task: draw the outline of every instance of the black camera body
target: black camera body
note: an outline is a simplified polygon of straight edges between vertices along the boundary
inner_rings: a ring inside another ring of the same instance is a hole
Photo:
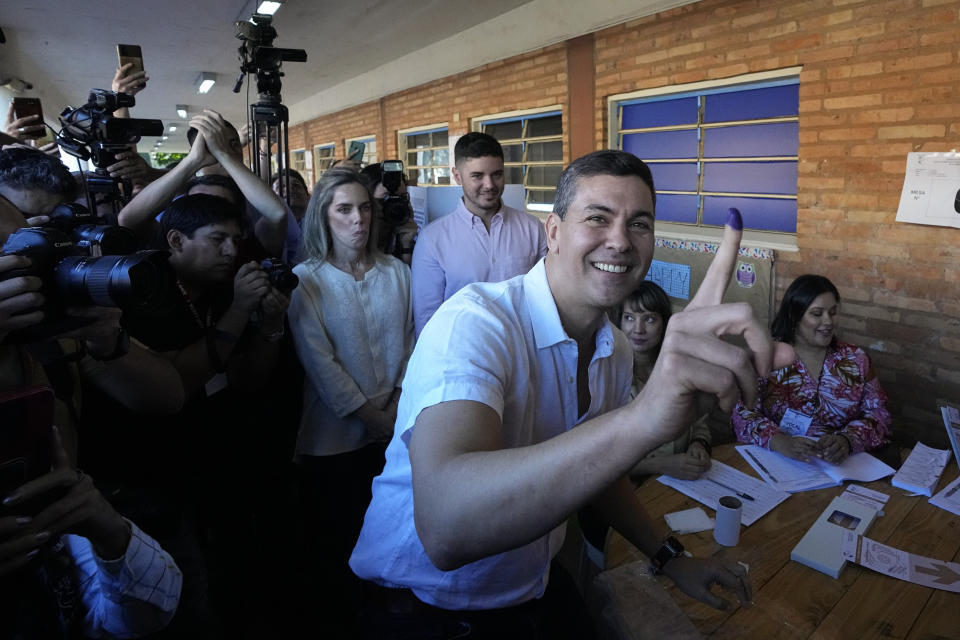
[[[263,259],[260,266],[266,272],[271,286],[280,291],[285,295],[289,295],[299,284],[299,279],[290,266],[282,260],[275,258]]]
[[[77,203],[63,203],[56,206],[49,215],[50,221],[42,225],[46,228],[56,229],[70,236],[75,243],[81,246],[89,246],[91,256],[107,255],[120,255],[134,253],[137,248],[136,234],[130,229],[120,226],[105,224],[104,220],[91,213],[86,207]]]
[[[152,119],[117,118],[112,115],[118,108],[135,106],[135,99],[131,95],[92,88],[86,104],[79,108],[67,107],[59,117],[63,130],[58,134],[58,144],[68,153],[83,160],[91,159],[98,170],[116,163],[116,153],[127,150],[128,146],[137,142],[144,136],[159,136],[164,134],[163,121]]]
[[[70,316],[67,312],[68,307],[104,306],[147,311],[159,309],[168,304],[175,289],[176,275],[167,260],[169,253],[165,251],[141,251],[126,255],[92,256],[94,244],[87,241],[75,242],[63,231],[50,227],[30,227],[20,229],[11,234],[2,248],[2,255],[20,255],[30,258],[32,264],[26,268],[10,270],[0,274],[0,281],[22,276],[36,276],[42,280],[41,292],[45,300],[40,310],[44,312],[44,319],[40,324],[9,333],[4,342],[9,345],[36,342],[90,324],[90,318]]]

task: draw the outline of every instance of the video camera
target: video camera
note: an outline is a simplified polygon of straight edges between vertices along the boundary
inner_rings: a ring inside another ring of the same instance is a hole
[[[161,136],[164,130],[162,121],[153,119],[116,118],[112,114],[119,108],[135,106],[135,99],[131,95],[99,89],[91,89],[86,105],[76,108],[68,106],[59,117],[62,127],[57,137],[59,146],[68,153],[82,160],[92,159],[94,165],[100,170],[117,162],[115,154],[138,142],[142,136]]]
[[[22,276],[36,276],[42,280],[43,305],[44,319],[40,324],[10,332],[4,340],[5,345],[38,342],[91,323],[90,318],[71,316],[66,312],[68,307],[102,306],[141,310],[147,312],[165,307],[175,291],[176,275],[167,258],[170,254],[165,251],[131,251],[135,246],[135,238],[128,236],[123,228],[93,224],[94,219],[81,205],[62,205],[54,211],[51,222],[44,226],[21,228],[11,234],[0,251],[0,255],[22,255],[31,259],[31,267],[11,270],[0,274],[0,281]],[[108,249],[124,255],[102,255]]]
[[[299,62],[306,62],[307,55],[304,49],[275,48],[271,45],[278,34],[272,24],[272,15],[253,13],[249,21],[239,21],[235,23],[237,31],[235,36],[244,41],[238,50],[241,64],[241,70],[232,92],[239,93],[245,74],[257,73],[257,89],[262,100],[267,96],[279,99],[281,88],[281,78],[284,74],[280,70],[282,61]]]

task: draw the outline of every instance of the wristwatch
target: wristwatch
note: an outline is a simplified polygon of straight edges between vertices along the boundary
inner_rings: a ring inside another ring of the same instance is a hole
[[[663,544],[651,559],[650,566],[651,572],[655,575],[662,574],[664,566],[672,559],[680,556],[684,554],[684,547],[674,536],[669,536],[664,540]]]

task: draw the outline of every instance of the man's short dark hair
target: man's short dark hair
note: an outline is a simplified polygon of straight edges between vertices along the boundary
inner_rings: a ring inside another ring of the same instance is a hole
[[[656,197],[652,175],[648,166],[633,154],[617,150],[600,150],[575,159],[560,175],[553,211],[560,219],[564,218],[568,208],[576,196],[577,184],[580,178],[602,175],[619,176],[637,176],[649,187],[655,207]]]
[[[457,142],[454,149],[455,163],[457,166],[463,161],[468,159],[489,156],[497,157],[502,160],[504,159],[503,149],[499,142],[492,136],[488,134],[479,132],[470,132],[460,138]]]
[[[235,222],[241,230],[245,229],[245,218],[243,208],[238,206],[223,198],[207,194],[195,194],[184,196],[173,201],[164,212],[160,220],[160,235],[165,245],[167,233],[171,230],[177,230],[192,239],[195,230],[208,225]]]
[[[77,193],[77,184],[71,173],[58,158],[49,155],[38,150],[20,147],[13,147],[0,151],[0,186],[26,191],[41,190],[49,194],[62,195],[65,202],[74,201]]]
[[[188,182],[184,193],[189,194],[192,188],[196,186],[205,186],[220,187],[226,189],[232,194],[234,203],[244,207],[246,206],[246,200],[243,193],[236,183],[231,177],[219,174],[207,174],[191,178]]]
[[[271,184],[272,184],[281,179],[285,176],[289,176],[290,180],[298,180],[309,192],[309,188],[306,183],[305,179],[301,173],[291,168],[284,168],[272,177]]]

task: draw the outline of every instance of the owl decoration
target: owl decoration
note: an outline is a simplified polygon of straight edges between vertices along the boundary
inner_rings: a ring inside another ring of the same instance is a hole
[[[752,288],[756,281],[756,275],[754,267],[752,264],[744,262],[738,262],[736,273],[736,280],[738,285],[743,288]]]

